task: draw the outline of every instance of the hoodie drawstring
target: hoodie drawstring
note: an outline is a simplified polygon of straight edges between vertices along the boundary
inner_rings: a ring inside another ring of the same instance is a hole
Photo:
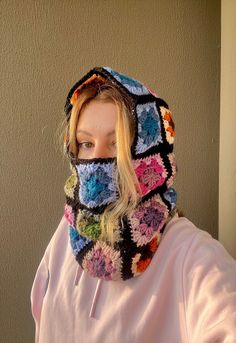
[[[94,314],[95,310],[98,297],[100,292],[100,288],[102,281],[102,279],[99,279],[97,283],[95,292],[92,303],[89,315],[90,318],[94,318]]]

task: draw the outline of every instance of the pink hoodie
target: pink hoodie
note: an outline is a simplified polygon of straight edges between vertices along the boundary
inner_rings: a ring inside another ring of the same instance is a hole
[[[167,225],[160,245],[147,270],[141,275],[125,281],[103,281],[91,277],[83,271],[76,261],[70,245],[67,220],[63,217],[47,248],[36,274],[31,293],[32,312],[36,325],[35,342],[40,343],[112,343],[142,343],[146,342],[171,343],[236,343],[236,262],[227,252],[223,246],[206,232],[199,229],[186,218],[176,215]]]

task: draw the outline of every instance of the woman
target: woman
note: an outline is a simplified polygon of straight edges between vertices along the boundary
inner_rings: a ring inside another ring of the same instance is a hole
[[[93,69],[72,87],[67,98],[65,108],[67,124],[65,136],[65,153],[69,160],[72,174],[66,182],[64,189],[66,196],[65,213],[47,248],[37,271],[31,293],[32,312],[36,325],[36,342],[158,342],[162,343],[177,342],[236,342],[236,263],[221,244],[181,215],[176,206],[176,192],[172,186],[176,172],[176,165],[173,147],[175,133],[173,120],[167,104],[143,84],[107,67]]]

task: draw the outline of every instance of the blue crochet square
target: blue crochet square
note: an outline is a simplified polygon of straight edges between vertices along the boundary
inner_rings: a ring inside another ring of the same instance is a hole
[[[177,194],[174,188],[169,188],[163,195],[166,200],[171,204],[171,209],[172,209],[176,206],[177,198]]]
[[[158,144],[163,142],[161,134],[161,125],[160,116],[157,110],[156,106],[154,102],[149,103],[136,105],[138,106],[136,108],[138,120],[138,140],[135,149],[137,154],[143,153],[153,146],[157,146]]]
[[[145,95],[150,94],[147,88],[142,84],[138,81],[123,74],[121,74],[115,71],[109,67],[102,68],[106,70],[119,82],[131,93],[137,95]]]
[[[73,254],[76,256],[90,241],[90,240],[80,235],[76,229],[72,226],[70,226],[69,229],[69,233],[71,245],[73,250]]]
[[[89,208],[93,208],[99,206],[105,205],[111,202],[114,202],[117,198],[117,194],[116,185],[113,181],[114,176],[114,164],[112,163],[107,164],[97,163],[93,163],[89,164],[81,164],[76,166],[80,180],[80,184],[79,195],[81,203]]]

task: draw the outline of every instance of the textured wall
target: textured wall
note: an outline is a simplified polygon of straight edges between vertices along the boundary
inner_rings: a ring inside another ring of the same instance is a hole
[[[176,149],[179,171],[176,187],[179,192],[179,204],[188,218],[217,237],[218,207],[219,84],[220,68],[220,1],[194,0],[151,0],[147,1],[123,0],[96,1],[88,0],[58,1],[2,0],[0,13],[1,37],[0,72],[1,140],[0,151],[1,193],[2,197],[1,206],[0,275],[1,279],[0,310],[0,323],[1,340],[5,342],[32,342],[34,333],[33,322],[31,318],[29,297],[34,274],[48,242],[63,214],[64,195],[63,190],[64,183],[69,174],[68,166],[63,163],[55,141],[55,132],[63,116],[64,101],[70,86],[94,65],[110,66],[142,81],[154,89],[168,102],[173,113],[177,128]]]

